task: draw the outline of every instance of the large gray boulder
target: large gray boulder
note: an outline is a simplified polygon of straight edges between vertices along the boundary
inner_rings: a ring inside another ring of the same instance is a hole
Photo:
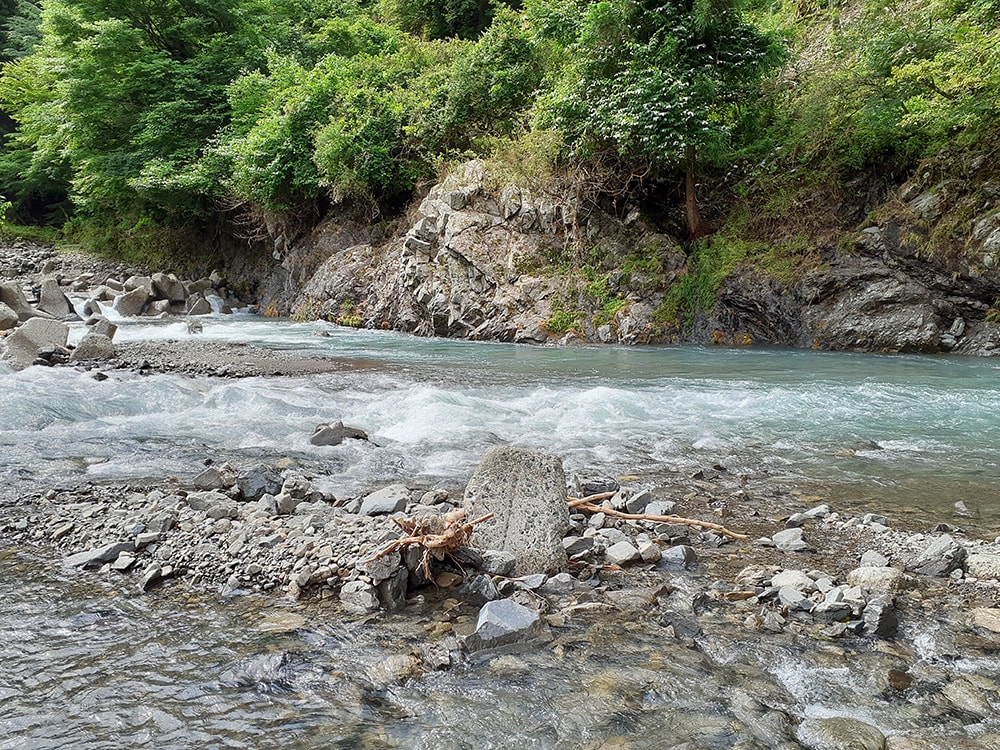
[[[154,295],[157,299],[168,300],[172,302],[185,302],[188,296],[187,288],[184,283],[177,278],[174,274],[154,273],[151,278],[152,290]]]
[[[125,317],[135,317],[140,315],[150,298],[150,295],[145,287],[140,286],[125,293],[115,298],[114,305],[114,309],[121,315]]]
[[[0,283],[0,302],[6,305],[16,313],[20,321],[24,321],[36,316],[37,312],[29,303],[21,287],[15,282]]]
[[[103,361],[115,357],[115,348],[111,338],[106,335],[93,331],[89,331],[83,337],[70,357],[70,362],[87,361]]]
[[[561,459],[543,452],[511,447],[496,447],[487,452],[467,487],[464,500],[468,519],[472,520],[490,513],[495,514],[492,519],[476,527],[475,541],[479,547],[509,551],[515,555],[515,575],[524,575],[538,572],[555,573],[566,567],[568,557],[561,541],[569,526],[565,478]]]
[[[967,552],[963,545],[947,534],[935,540],[922,552],[907,564],[906,571],[928,576],[941,577],[947,576],[955,570],[963,567],[967,556]]]
[[[75,312],[69,300],[62,290],[57,280],[52,278],[42,280],[39,297],[38,309],[60,319],[75,316]]]
[[[3,302],[0,302],[0,330],[8,330],[14,328],[19,322],[19,318],[16,312]]]
[[[319,446],[335,446],[340,444],[346,439],[369,440],[367,433],[361,429],[344,425],[339,419],[336,423],[322,423],[317,425],[310,439],[311,444]]]
[[[15,369],[22,369],[31,365],[37,357],[38,350],[43,347],[66,347],[69,329],[64,323],[50,319],[32,318],[24,323],[6,338],[6,357],[10,365]]]
[[[389,514],[405,510],[410,498],[410,490],[403,484],[393,484],[376,491],[368,495],[363,499],[360,510],[360,514],[369,516]]]

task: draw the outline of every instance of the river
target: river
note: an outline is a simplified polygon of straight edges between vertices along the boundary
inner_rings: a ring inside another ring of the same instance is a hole
[[[206,459],[291,456],[308,463],[337,494],[350,495],[392,479],[460,488],[488,446],[509,442],[548,450],[563,457],[568,473],[630,474],[657,486],[704,469],[740,475],[747,485],[816,494],[841,512],[879,512],[917,528],[945,519],[994,537],[1000,530],[997,445],[1000,441],[1000,363],[977,359],[839,354],[787,350],[587,347],[543,348],[417,339],[391,334],[235,316],[209,318],[202,336],[337,358],[351,365],[340,372],[295,377],[231,379],[113,373],[104,382],[68,367],[0,373],[0,480],[12,505],[19,490],[69,483],[192,477]],[[933,747],[995,747],[1000,730],[994,716],[972,716],[939,696],[943,686],[1000,677],[996,645],[956,641],[948,617],[914,624],[907,640],[919,647],[818,645],[805,638],[763,638],[710,615],[699,622],[700,635],[686,636],[681,596],[646,622],[584,617],[541,649],[498,662],[477,663],[403,682],[380,682],[378,664],[421,643],[437,619],[439,603],[413,604],[401,615],[347,621],[329,609],[255,595],[229,598],[176,586],[142,596],[119,579],[67,571],[38,549],[12,548],[0,542],[0,749],[157,747],[309,748],[722,748],[795,747],[793,724],[832,717],[865,720],[888,735],[926,737]],[[365,429],[383,449],[313,447],[307,440],[316,423],[338,419]],[[181,323],[123,323],[116,341],[188,336]],[[905,664],[922,687],[902,699],[885,690],[885,672]]]

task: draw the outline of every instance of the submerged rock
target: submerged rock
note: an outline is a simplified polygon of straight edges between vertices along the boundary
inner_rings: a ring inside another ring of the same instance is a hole
[[[322,423],[316,426],[310,440],[311,444],[319,446],[334,446],[339,445],[346,439],[370,440],[367,433],[361,429],[344,425],[339,419],[336,423]]]
[[[540,613],[507,599],[487,602],[480,611],[475,631],[464,639],[464,646],[469,652],[474,652],[525,643],[538,637],[543,629]]]

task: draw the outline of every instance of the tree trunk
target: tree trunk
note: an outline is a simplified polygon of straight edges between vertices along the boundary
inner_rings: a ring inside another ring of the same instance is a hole
[[[696,196],[695,170],[696,160],[696,149],[694,145],[688,145],[686,152],[686,195],[685,199],[686,213],[690,240],[695,240],[705,235],[707,231],[702,222]]]

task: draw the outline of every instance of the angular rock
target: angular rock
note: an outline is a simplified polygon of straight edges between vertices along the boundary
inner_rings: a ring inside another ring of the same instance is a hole
[[[631,543],[627,541],[620,541],[609,547],[605,552],[605,559],[610,565],[625,566],[640,562],[642,559],[639,550]]]
[[[172,572],[171,566],[161,566],[156,564],[152,564],[145,569],[141,577],[139,586],[141,591],[145,592],[158,583],[169,576]]]
[[[392,484],[368,495],[362,500],[360,514],[369,516],[391,514],[405,510],[410,500],[410,490],[403,484]]]
[[[565,551],[570,557],[588,552],[592,550],[594,546],[594,537],[589,537],[571,536],[566,537],[562,540]]]
[[[653,500],[653,495],[648,489],[637,492],[626,500],[625,506],[628,513],[635,514],[641,514],[645,512],[647,507]]]
[[[6,347],[6,357],[14,369],[22,369],[33,364],[37,357],[39,350],[48,347],[66,347],[69,329],[64,323],[53,320],[38,318],[32,318],[25,322],[5,339]]]
[[[103,361],[111,359],[115,356],[115,348],[111,339],[107,336],[90,330],[83,337],[70,357],[70,362],[89,361]]]
[[[213,312],[211,304],[202,294],[195,294],[188,298],[186,306],[186,314],[193,316],[209,315]]]
[[[238,504],[230,497],[218,491],[212,490],[201,492],[189,493],[186,498],[186,502],[191,509],[204,512],[210,518],[216,519],[227,518],[237,518],[239,511]]]
[[[476,606],[480,606],[490,601],[494,601],[500,599],[501,595],[496,585],[493,581],[491,577],[485,574],[478,574],[469,579],[460,586],[458,593],[465,601]]]
[[[923,575],[935,577],[946,577],[954,571],[962,568],[967,556],[964,546],[949,535],[945,534],[934,541],[905,567],[907,571]]]
[[[19,322],[19,318],[17,314],[14,310],[4,303],[0,301],[0,331],[13,329]]]
[[[812,608],[811,613],[815,619],[827,622],[841,621],[850,618],[853,614],[853,607],[845,601],[840,601],[824,600]]]
[[[809,612],[813,609],[815,605],[813,601],[802,594],[802,592],[791,586],[782,586],[778,592],[778,599],[782,605],[790,611],[800,611]]]
[[[391,575],[376,584],[376,595],[382,607],[390,611],[398,610],[405,605],[409,572],[406,568],[401,566]]]
[[[350,581],[342,587],[339,596],[341,602],[345,609],[351,612],[361,614],[375,611],[380,607],[375,588],[370,584],[359,580],[357,581]]]
[[[907,584],[907,578],[901,570],[889,567],[862,567],[849,572],[846,579],[851,586],[857,586],[871,593],[877,594],[894,593],[902,589]]]
[[[399,552],[393,552],[389,554],[367,559],[359,564],[360,569],[372,578],[373,582],[377,583],[391,577],[402,567],[403,563]]]
[[[685,569],[693,565],[697,562],[697,555],[694,549],[687,545],[675,545],[663,551],[661,557],[661,563],[669,567],[677,569]]]
[[[51,278],[42,280],[39,296],[38,309],[60,319],[75,315],[72,305],[62,290],[56,279]]]
[[[341,444],[346,439],[352,439],[369,440],[367,433],[361,429],[344,425],[339,419],[336,423],[322,423],[317,425],[310,439],[311,444],[319,446],[333,446]]]
[[[87,320],[85,325],[89,326],[91,332],[104,335],[112,341],[119,327],[102,315],[97,315]]]
[[[772,540],[775,546],[778,549],[784,552],[800,552],[808,550],[810,546],[803,540],[803,532],[801,528],[796,527],[779,531],[772,535]]]
[[[0,301],[14,311],[17,315],[20,321],[25,321],[36,316],[39,313],[30,305],[24,292],[18,284],[14,282],[5,282],[0,284]]]
[[[277,495],[281,491],[282,483],[282,478],[269,466],[262,464],[243,471],[237,475],[236,484],[245,502],[253,502],[258,500],[265,494]]]
[[[984,629],[995,633],[1000,633],[1000,608],[975,608],[970,613],[970,617],[969,622],[971,627]]]
[[[569,514],[566,499],[565,477],[560,459],[542,452],[510,447],[495,447],[485,455],[477,471],[468,484],[465,495],[465,506],[469,518],[478,518],[490,513],[495,514],[492,519],[476,527],[475,538],[478,546],[512,552],[516,558],[515,573],[519,575],[540,571],[548,573],[557,572],[567,565],[567,555],[561,541],[569,526]]]
[[[869,550],[862,554],[860,562],[860,567],[887,567],[889,564],[889,560],[875,550]]]
[[[889,596],[881,595],[870,599],[864,609],[863,620],[865,633],[884,639],[891,639],[896,633],[899,623],[895,610],[894,602]]]
[[[502,550],[481,550],[481,562],[479,569],[485,573],[492,575],[509,576],[513,574],[516,566],[516,559],[513,553]]]
[[[771,585],[779,588],[789,586],[805,593],[811,593],[817,589],[816,582],[814,579],[802,571],[790,569],[782,571],[771,577]]]
[[[532,641],[540,635],[542,630],[542,622],[540,613],[507,599],[487,602],[480,611],[475,631],[464,639],[463,644],[468,651],[475,652],[526,643]]]
[[[650,564],[660,563],[663,552],[659,546],[651,541],[643,541],[638,544],[638,549],[643,562]]]
[[[113,543],[97,548],[72,554],[64,559],[64,564],[73,567],[94,567],[115,561],[122,552],[134,553],[136,548],[132,541]]]
[[[876,727],[856,719],[845,717],[834,718],[807,718],[799,726],[797,734],[798,739],[808,750],[876,750],[885,750],[886,738]]]
[[[139,287],[125,293],[116,297],[113,304],[113,308],[121,315],[125,317],[135,317],[141,315],[149,299],[150,296],[144,287]]]
[[[168,300],[171,302],[183,302],[187,299],[188,293],[183,283],[174,274],[154,273],[151,278],[151,286],[153,295],[158,299]]]
[[[965,565],[965,569],[968,575],[979,579],[988,580],[995,580],[1000,579],[1000,555],[988,553],[973,553],[968,555]]]

